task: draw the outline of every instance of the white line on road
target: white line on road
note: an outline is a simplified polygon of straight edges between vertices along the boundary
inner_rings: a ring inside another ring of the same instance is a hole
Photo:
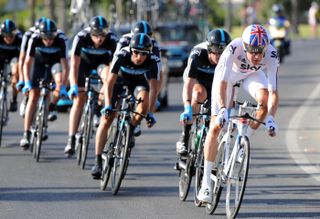
[[[309,174],[315,179],[320,182],[320,178],[319,169],[314,166],[308,159],[305,154],[305,153],[298,144],[298,132],[300,128],[301,130],[301,125],[304,121],[305,115],[307,114],[310,104],[311,106],[312,99],[319,97],[320,93],[320,84],[317,85],[317,86],[312,92],[302,105],[295,113],[291,118],[292,118],[289,123],[288,127],[288,131],[286,133],[286,144],[289,152],[291,156],[295,161],[303,170]]]

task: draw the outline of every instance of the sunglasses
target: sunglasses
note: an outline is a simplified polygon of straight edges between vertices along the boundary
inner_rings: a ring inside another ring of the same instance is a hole
[[[143,56],[146,56],[150,53],[146,51],[132,50],[133,54],[138,55],[139,55],[139,54]]]
[[[246,52],[253,54],[261,54],[265,52],[266,48],[265,46],[251,46],[245,43],[244,42]]]
[[[41,39],[46,40],[54,40],[54,38],[55,38],[57,34],[56,33],[44,34],[45,33],[41,34],[40,33]]]
[[[220,45],[216,45],[214,44],[210,46],[208,46],[208,53],[211,54],[217,54],[221,55],[223,52],[225,48],[225,46]]]

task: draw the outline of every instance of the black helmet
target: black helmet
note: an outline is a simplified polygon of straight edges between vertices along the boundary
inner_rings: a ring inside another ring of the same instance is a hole
[[[104,17],[100,16],[94,16],[90,21],[89,25],[90,29],[90,33],[93,35],[106,35],[108,32],[108,23],[106,19]]]
[[[134,35],[130,41],[130,50],[132,51],[133,49],[136,50],[143,52],[148,52],[149,54],[152,50],[152,42],[150,38],[147,34],[141,33],[137,33],[139,34]]]
[[[216,53],[216,52],[221,54],[227,45],[231,42],[231,38],[229,33],[226,31],[222,29],[215,29],[211,31],[210,31],[207,36],[207,42],[208,52],[212,52]]]
[[[55,23],[55,22],[48,18],[45,19],[40,23],[39,28],[41,38],[46,39],[54,39],[57,34],[57,27]]]
[[[149,22],[143,21],[138,21],[133,27],[131,30],[131,34],[134,35],[138,33],[142,33],[146,34],[151,37],[152,35],[152,31],[151,26],[147,23]]]
[[[35,29],[39,29],[40,23],[44,21],[45,21],[46,17],[43,16],[41,17],[34,22],[34,25]]]
[[[16,26],[14,22],[12,20],[6,19],[1,25],[1,27],[0,32],[2,36],[14,36],[16,33]]]

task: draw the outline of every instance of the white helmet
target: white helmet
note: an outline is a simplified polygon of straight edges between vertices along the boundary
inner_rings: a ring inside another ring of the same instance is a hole
[[[243,44],[245,51],[252,53],[264,53],[266,50],[268,46],[269,42],[269,38],[268,34],[266,30],[262,25],[256,24],[252,24],[247,27],[243,32],[242,37]]]

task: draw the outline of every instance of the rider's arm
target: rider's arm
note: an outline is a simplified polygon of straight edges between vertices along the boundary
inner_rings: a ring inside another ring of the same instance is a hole
[[[278,108],[279,99],[278,92],[276,91],[269,91],[268,108],[268,113],[272,115],[274,118],[275,116],[276,112]]]
[[[113,88],[118,76],[116,73],[112,73],[112,71],[107,78],[105,84],[106,82],[106,89],[104,89],[105,102],[105,106],[112,106],[112,102]]]
[[[80,63],[81,58],[79,57],[81,56],[73,55],[71,56],[70,67],[70,72],[69,76],[70,82],[70,86],[72,86],[76,84],[77,84],[78,80],[78,71]]]
[[[185,107],[191,105],[192,96],[192,92],[194,84],[196,83],[196,79],[188,77],[187,77],[184,82],[183,91],[182,98],[183,96],[183,103]]]
[[[33,62],[33,59],[35,59],[31,56],[27,56],[24,63],[23,67],[24,79],[26,81],[30,81],[30,72],[31,66]]]
[[[63,85],[67,85],[68,84],[69,74],[68,75],[69,71],[69,68],[68,63],[66,59],[67,58],[64,58],[60,60],[62,67],[63,83],[62,81]]]
[[[224,108],[226,108],[227,104],[225,101],[226,100],[226,96],[227,86],[228,82],[226,81],[221,81],[219,87],[219,93],[216,95],[218,95],[218,99],[219,109]]]
[[[158,80],[154,79],[150,79],[149,82],[150,87],[149,98],[149,112],[155,112],[155,106],[154,108],[157,99],[158,89]]]
[[[19,58],[18,66],[19,70],[18,69],[19,73],[19,81],[24,81],[24,78],[23,67],[25,59],[25,55],[26,55],[24,51],[20,51]]]

